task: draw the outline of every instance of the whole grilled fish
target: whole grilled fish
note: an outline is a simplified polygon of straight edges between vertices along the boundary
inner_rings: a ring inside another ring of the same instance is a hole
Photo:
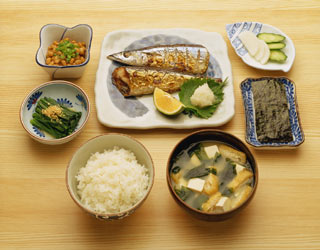
[[[200,45],[194,45],[176,44],[174,45],[162,45],[147,47],[136,50],[124,51],[110,55],[106,58],[122,63],[133,66],[138,66],[160,68],[166,70],[170,70],[189,73],[194,74],[204,74],[207,70],[209,62],[210,56],[209,52],[204,46]]]
[[[128,67],[119,67],[114,70],[112,74],[112,79],[113,83],[124,96],[139,96],[147,94],[152,94],[155,87],[157,87],[167,92],[171,93],[180,90],[181,85],[187,80],[196,77],[195,75],[187,74],[183,73],[157,69],[151,68],[147,68],[127,66]]]

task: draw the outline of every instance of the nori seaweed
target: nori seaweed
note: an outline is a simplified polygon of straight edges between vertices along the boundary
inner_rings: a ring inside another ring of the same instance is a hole
[[[287,99],[285,87],[282,83],[272,79],[268,80],[264,80],[252,82],[252,90],[254,102],[255,114],[255,120],[257,137],[258,141],[262,143],[283,142],[289,142],[293,140],[290,122],[289,117],[289,112]]]

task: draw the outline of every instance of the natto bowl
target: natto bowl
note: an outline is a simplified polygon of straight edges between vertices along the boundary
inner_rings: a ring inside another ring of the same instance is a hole
[[[56,79],[75,78],[80,78],[82,75],[90,59],[90,52],[91,44],[93,33],[92,28],[87,24],[80,24],[73,27],[67,27],[62,25],[56,24],[47,24],[42,27],[39,34],[40,44],[39,48],[37,51],[35,59],[37,64],[43,68],[51,77]],[[86,48],[85,61],[78,65],[61,66],[47,65],[46,62],[46,56],[49,46],[55,41],[59,41],[65,38],[69,38],[78,42],[86,42]]]

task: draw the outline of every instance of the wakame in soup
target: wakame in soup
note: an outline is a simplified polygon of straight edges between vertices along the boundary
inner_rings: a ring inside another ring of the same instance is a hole
[[[214,213],[218,213],[225,212],[239,206],[248,198],[252,191],[254,182],[253,171],[244,153],[220,142],[210,141],[193,144],[188,148],[178,154],[174,161],[170,171],[170,175],[173,187],[176,194],[191,207],[205,212]]]

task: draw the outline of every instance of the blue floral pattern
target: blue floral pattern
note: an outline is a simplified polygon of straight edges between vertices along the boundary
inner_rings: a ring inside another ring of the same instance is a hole
[[[249,78],[242,82],[240,86],[245,110],[246,120],[246,139],[248,143],[256,147],[294,147],[299,145],[304,142],[304,135],[300,123],[299,118],[296,101],[295,88],[294,83],[287,78],[282,77],[276,79],[285,85],[287,99],[288,103],[289,113],[289,118],[291,126],[293,136],[294,140],[290,142],[278,143],[262,143],[257,140],[255,125],[255,121],[254,102],[252,92],[252,82],[257,81],[263,79],[271,79],[267,77],[257,79]]]
[[[244,22],[242,27],[241,32],[250,30],[251,26],[252,26],[252,22]]]
[[[242,48],[237,49],[237,51],[236,51],[238,55],[243,56],[248,53],[247,49],[244,47],[240,47]]]
[[[82,106],[83,106],[86,111],[87,109],[87,104],[84,97],[82,95],[78,94],[77,96],[76,94],[76,97],[80,102]]]
[[[262,24],[260,23],[256,23],[252,31],[255,35],[256,34],[260,33],[262,28]]]
[[[233,23],[235,24],[230,24],[226,25],[226,27],[229,39],[231,40],[234,35],[242,24],[243,23]]]
[[[73,106],[72,102],[66,98],[57,98],[57,99],[56,101],[60,104],[58,105],[64,106],[70,108],[74,107]]]
[[[232,43],[235,48],[239,47],[240,43],[241,45],[241,41],[237,36],[232,42]]]
[[[32,106],[36,104],[37,101],[42,94],[44,92],[40,91],[36,91],[38,92],[33,93],[30,97],[27,102],[27,109],[30,110]]]
[[[227,24],[226,27],[227,33],[231,43],[237,54],[241,57],[242,57],[248,53],[247,49],[244,47],[241,41],[238,36],[241,32],[246,31],[250,31],[250,30],[255,34],[261,33],[260,32],[262,28],[262,24],[257,22],[258,23],[248,22],[240,22],[242,23]]]
[[[36,135],[38,135],[40,137],[45,138],[45,134],[40,130],[36,127],[34,126],[32,126],[32,128]]]

